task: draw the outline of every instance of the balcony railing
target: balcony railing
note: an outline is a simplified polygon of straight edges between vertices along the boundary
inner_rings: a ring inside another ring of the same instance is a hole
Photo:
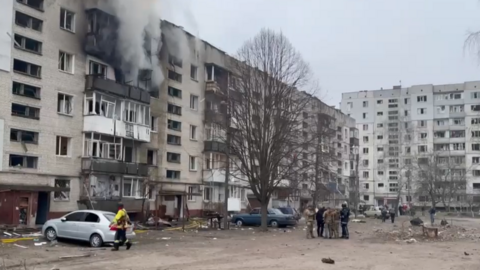
[[[215,152],[226,153],[226,144],[222,142],[214,141],[205,141],[204,144],[204,151],[209,152]]]
[[[214,93],[216,94],[220,92],[220,88],[219,84],[215,81],[207,81],[206,84],[206,93]]]
[[[120,97],[137,101],[148,104],[150,104],[150,94],[146,91],[136,87],[115,82],[115,81],[107,79],[102,76],[94,75],[86,75],[86,90],[96,90],[107,93],[115,95]]]
[[[144,176],[148,176],[149,172],[149,168],[147,164],[139,163],[130,163],[114,160],[94,158],[83,158],[82,161],[82,171],[87,172],[112,173],[110,174],[122,174]]]

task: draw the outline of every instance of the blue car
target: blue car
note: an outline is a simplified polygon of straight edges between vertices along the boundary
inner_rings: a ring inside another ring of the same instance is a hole
[[[293,215],[283,214],[280,210],[276,209],[268,209],[268,214],[267,221],[269,226],[275,227],[279,227],[296,226],[297,222]],[[261,214],[260,208],[254,208],[250,213],[238,214],[233,216],[231,220],[238,226],[246,225],[253,226],[261,226]]]

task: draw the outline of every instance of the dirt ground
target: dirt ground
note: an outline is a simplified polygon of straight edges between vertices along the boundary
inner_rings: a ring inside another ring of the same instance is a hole
[[[11,266],[7,269],[21,269],[12,266],[25,260],[31,269],[41,270],[62,269],[78,270],[83,269],[95,270],[112,269],[120,270],[127,269],[203,270],[212,269],[303,269],[345,269],[386,270],[415,268],[425,270],[478,270],[480,266],[480,233],[476,231],[480,226],[480,221],[471,219],[451,219],[447,221],[454,224],[451,229],[440,228],[441,233],[439,240],[424,239],[413,230],[408,236],[402,238],[397,236],[398,231],[408,231],[408,222],[404,223],[403,230],[401,224],[407,218],[401,218],[395,224],[383,223],[379,220],[367,219],[365,223],[351,223],[350,228],[350,240],[337,239],[333,240],[318,238],[306,240],[303,226],[293,229],[273,229],[268,233],[260,232],[255,228],[237,228],[227,231],[204,231],[170,232],[150,231],[142,233],[134,240],[137,244],[129,251],[110,252],[110,248],[100,249],[92,249],[85,245],[61,242],[56,246],[45,245],[34,246],[35,241],[29,240],[15,243],[27,248],[16,247],[13,243],[5,243],[0,246],[0,255],[4,263]],[[60,256],[90,254],[89,258],[59,259]],[[334,265],[321,263],[321,258],[330,258],[336,261]],[[416,243],[407,244],[404,238],[418,239]]]

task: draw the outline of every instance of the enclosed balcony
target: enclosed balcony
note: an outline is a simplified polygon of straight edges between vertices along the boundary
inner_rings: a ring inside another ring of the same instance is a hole
[[[137,163],[130,163],[122,161],[110,159],[92,158],[86,158],[88,157],[82,159],[82,171],[86,173],[89,172],[93,173],[116,174],[136,175],[141,176],[148,176],[149,168],[147,164]]]

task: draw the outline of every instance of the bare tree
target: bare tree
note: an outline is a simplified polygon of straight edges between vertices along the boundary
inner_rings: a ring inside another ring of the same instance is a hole
[[[309,67],[285,36],[281,33],[277,33],[271,30],[263,30],[256,36],[241,47],[236,56],[237,61],[233,61],[233,86],[229,93],[227,113],[231,118],[232,127],[229,145],[230,154],[235,157],[235,168],[248,178],[250,188],[261,205],[262,221],[262,229],[267,230],[267,209],[272,193],[281,182],[292,180],[303,171],[302,154],[309,146],[303,141],[302,132],[304,128],[303,116],[304,108],[311,105],[311,96],[299,91],[309,86],[311,73]],[[226,121],[228,131],[230,121]]]

